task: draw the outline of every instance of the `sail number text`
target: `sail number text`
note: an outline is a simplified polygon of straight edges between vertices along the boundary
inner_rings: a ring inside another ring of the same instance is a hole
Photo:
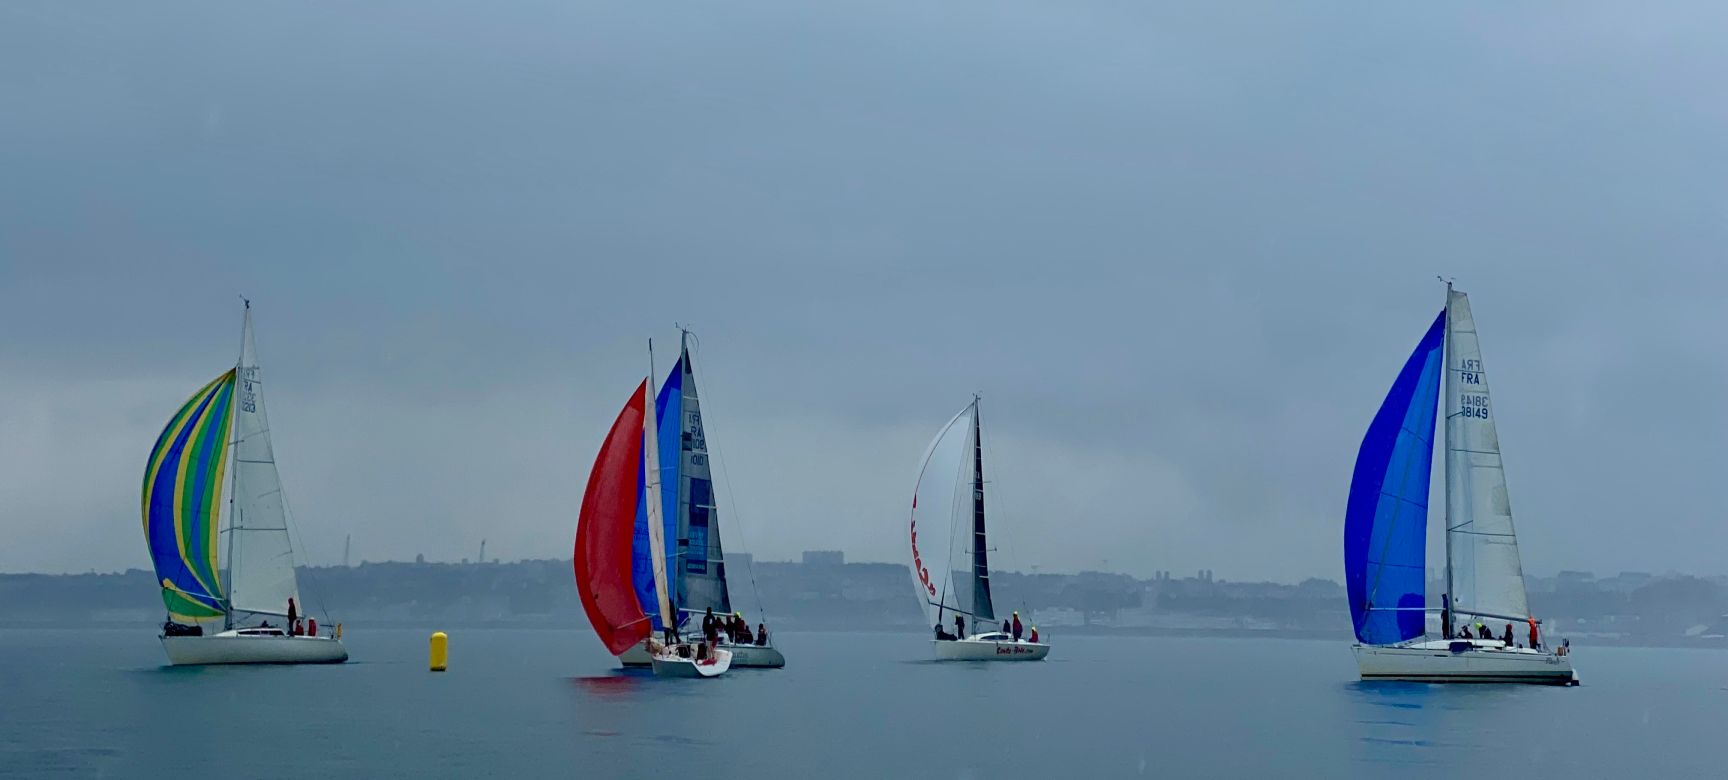
[[[256,395],[255,384],[257,368],[247,368],[243,370],[242,389],[240,401],[243,412],[256,413]]]
[[[1480,359],[1463,359],[1461,363],[1459,378],[1461,382],[1473,385],[1482,385],[1482,363]]]

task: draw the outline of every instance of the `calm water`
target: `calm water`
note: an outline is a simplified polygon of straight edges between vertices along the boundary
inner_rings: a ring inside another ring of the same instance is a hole
[[[912,635],[785,634],[779,639],[791,665],[780,671],[741,670],[715,681],[662,680],[619,672],[586,631],[453,631],[450,673],[425,672],[425,632],[356,630],[347,639],[356,661],[339,667],[168,668],[150,631],[12,631],[0,631],[0,776],[183,777],[663,777],[667,768],[700,771],[703,777],[919,777],[1230,776],[1571,777],[1724,776],[1728,771],[1728,654],[1709,651],[1580,648],[1575,659],[1586,684],[1579,688],[1437,686],[1355,682],[1353,660],[1345,642],[1057,637],[1053,659],[1041,665],[920,663],[928,643]]]

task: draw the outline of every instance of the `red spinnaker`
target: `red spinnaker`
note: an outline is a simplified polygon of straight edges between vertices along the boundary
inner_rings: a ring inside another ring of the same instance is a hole
[[[612,427],[596,458],[583,498],[575,540],[574,567],[580,598],[594,630],[610,652],[617,656],[648,637],[652,628],[634,593],[632,578],[632,550],[640,477],[646,382],[637,387]]]

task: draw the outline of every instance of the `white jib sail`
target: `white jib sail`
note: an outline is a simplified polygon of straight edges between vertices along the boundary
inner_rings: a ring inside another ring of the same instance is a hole
[[[971,565],[966,558],[971,548],[972,476],[971,417],[974,407],[970,404],[942,427],[927,449],[917,477],[908,529],[914,584],[926,614],[929,628],[941,624],[945,630],[953,631],[954,615],[971,612]],[[970,634],[978,631],[968,616],[965,627]]]
[[[280,477],[275,462],[263,395],[262,374],[256,355],[249,307],[244,318],[242,353],[238,368],[234,422],[233,504],[230,517],[228,549],[229,597],[232,611],[285,614],[290,597],[295,599],[300,614],[306,614],[305,605],[299,603],[293,556]]]
[[[1448,302],[1447,343],[1448,371],[1452,373],[1446,400],[1446,484],[1449,513],[1446,523],[1451,559],[1454,608],[1459,612],[1515,619],[1530,615],[1494,416],[1476,328],[1466,294],[1453,291]]]
[[[677,619],[670,603],[662,504],[654,389],[653,381],[651,376],[644,386],[645,398],[643,460],[649,467],[644,468],[645,482],[645,496],[650,548],[655,552],[650,556],[662,625],[670,627],[676,625]]]

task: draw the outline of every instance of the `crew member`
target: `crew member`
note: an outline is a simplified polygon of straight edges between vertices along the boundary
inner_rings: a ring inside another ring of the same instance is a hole
[[[1023,626],[1016,610],[1012,615],[1012,636],[1015,641],[1020,641],[1023,633]]]
[[[1530,616],[1528,619],[1529,635],[1530,645],[1531,649],[1540,649],[1538,625],[1534,617]]]
[[[1029,635],[1029,641],[1035,644],[1039,642],[1039,634],[1036,626],[1032,626]]]
[[[296,623],[298,613],[294,597],[290,596],[288,600],[287,611],[286,615],[288,627],[292,630]]]

